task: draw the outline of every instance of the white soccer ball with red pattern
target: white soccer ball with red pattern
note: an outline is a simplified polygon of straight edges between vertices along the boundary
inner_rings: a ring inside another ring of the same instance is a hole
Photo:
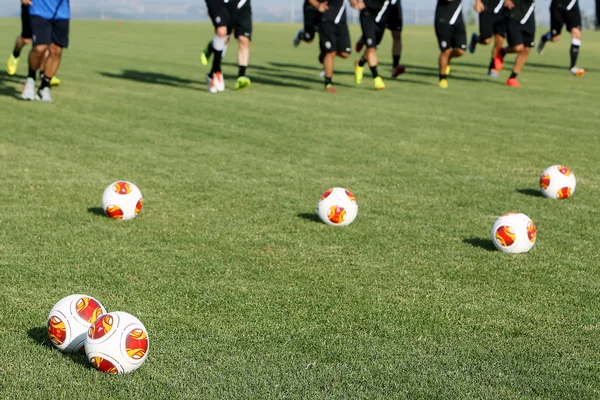
[[[106,312],[104,306],[97,300],[90,296],[82,294],[74,294],[64,298],[54,305],[49,314],[47,321],[47,327],[50,340],[55,347],[64,352],[76,352],[83,348],[89,327],[98,317]]]
[[[346,226],[353,222],[357,216],[358,210],[358,205],[355,196],[349,191],[343,188],[338,187],[330,189],[323,193],[317,204],[317,213],[320,219],[326,224],[332,226]]]
[[[131,372],[139,368],[147,358],[149,347],[149,338],[145,327],[136,317],[125,312],[111,312],[100,316],[89,328],[85,341],[85,353],[91,364],[98,370],[111,374],[122,374]]]
[[[540,190],[544,197],[560,200],[566,199],[574,194],[576,187],[576,178],[573,172],[567,167],[560,165],[555,165],[546,169],[540,176]]]
[[[528,216],[522,213],[511,212],[499,217],[495,222],[492,228],[491,236],[494,244],[497,249],[505,253],[525,253],[531,250],[536,241],[537,231],[534,223]]]
[[[143,205],[143,201],[141,191],[133,183],[126,181],[117,181],[109,185],[104,191],[102,199],[102,207],[107,216],[114,219],[127,220],[133,219],[141,212]]]

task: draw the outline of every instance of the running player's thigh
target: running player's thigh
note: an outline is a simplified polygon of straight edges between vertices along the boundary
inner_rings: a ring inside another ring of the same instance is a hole
[[[523,44],[523,38],[521,26],[519,22],[512,18],[508,18],[506,22],[507,32],[507,39],[509,47],[514,47]]]
[[[523,42],[524,46],[532,48],[535,47],[535,33],[536,29],[534,16],[532,15],[526,23],[526,24],[522,25],[522,32]]]
[[[581,14],[580,10],[578,5],[576,4],[572,9],[567,11],[566,14],[566,23],[567,29],[570,33],[573,28],[581,30],[582,25]]]
[[[230,17],[229,12],[225,4],[221,1],[207,1],[207,5],[208,13],[210,17],[215,28],[224,27],[230,27]]]
[[[338,44],[337,45],[336,27],[334,22],[330,21],[320,21],[318,27],[320,42],[320,48],[325,50],[326,53],[332,52],[336,52]]]
[[[235,37],[244,36],[251,40],[252,36],[252,13],[251,9],[249,5],[237,10],[236,14],[233,28],[235,29]]]
[[[437,21],[435,25],[435,30],[438,43],[440,50],[443,52],[451,48],[451,44],[453,31],[452,27],[449,23]]]
[[[365,45],[369,48],[373,48],[377,46],[377,37],[378,25],[375,20],[375,16],[366,10],[362,10],[360,15],[360,19],[364,40]]]
[[[50,45],[52,42],[52,23],[51,21],[35,15],[30,17],[31,26],[32,32],[33,46],[44,45]]]
[[[565,22],[563,16],[563,12],[557,7],[550,7],[550,18],[551,34],[554,38],[554,36],[560,35],[563,26]]]

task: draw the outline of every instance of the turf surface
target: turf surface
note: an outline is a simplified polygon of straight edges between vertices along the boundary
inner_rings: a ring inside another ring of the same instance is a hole
[[[408,73],[376,93],[367,74],[361,87],[354,86],[351,61],[337,61],[337,95],[323,94],[316,61],[317,45],[290,46],[297,26],[256,25],[250,72],[254,86],[242,93],[207,94],[198,55],[212,31],[208,24],[127,23],[75,21],[59,75],[64,86],[53,90],[53,104],[27,103],[17,99],[27,68],[23,60],[17,77],[0,76],[0,222],[0,397],[9,398],[427,398],[598,398],[600,394],[600,273],[599,150],[600,34],[585,31],[580,63],[588,72],[582,79],[567,76],[569,39],[548,47],[543,58],[534,53],[521,76],[522,89],[505,88],[510,62],[498,81],[485,77],[489,47],[455,61],[448,91],[437,88],[437,48],[432,27],[406,27],[403,61]],[[149,360],[134,374],[114,378],[89,368],[82,357],[66,356],[50,347],[45,330],[46,315],[57,300],[78,291],[97,297],[111,311],[128,311],[143,320],[151,340]],[[515,209],[527,213],[538,225],[538,243],[528,255],[510,256],[491,250],[489,231],[496,216]],[[356,194],[361,208],[357,220],[348,228],[333,229],[315,221],[314,207],[321,192],[332,186],[345,186]],[[142,189],[145,211],[133,222],[117,222],[101,216],[100,199],[105,186],[117,179],[130,179]],[[537,178],[543,169],[558,162],[570,166],[579,178],[575,196],[561,203],[537,196]],[[19,21],[0,20],[0,31],[8,57]],[[226,55],[225,81],[232,88],[236,71],[234,44]],[[381,48],[382,72],[390,73],[388,40]]]

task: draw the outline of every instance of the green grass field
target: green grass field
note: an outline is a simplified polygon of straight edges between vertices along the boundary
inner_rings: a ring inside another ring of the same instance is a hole
[[[600,397],[600,221],[599,200],[600,34],[586,31],[579,64],[588,71],[582,79],[567,76],[569,39],[548,47],[544,57],[534,54],[520,76],[521,90],[504,87],[511,63],[498,81],[485,77],[489,47],[455,62],[448,91],[437,88],[437,46],[432,27],[406,27],[403,60],[408,72],[382,92],[375,92],[367,78],[361,87],[354,86],[352,61],[337,61],[337,95],[323,93],[314,44],[293,48],[290,41],[298,26],[256,25],[249,73],[254,83],[248,91],[208,95],[198,54],[213,30],[209,24],[130,23],[75,21],[59,75],[64,85],[53,90],[54,104],[28,103],[18,99],[27,69],[24,61],[16,77],[0,74],[0,397],[8,399],[155,398],[421,398],[579,399]],[[110,311],[127,311],[142,319],[151,339],[150,356],[141,369],[127,376],[108,376],[90,368],[83,357],[64,355],[50,346],[45,327],[48,311],[61,297],[80,292],[97,297]],[[490,249],[489,231],[496,216],[515,209],[527,213],[538,225],[538,243],[528,255],[510,256]],[[102,190],[117,178],[134,181],[144,193],[145,209],[135,221],[118,222],[99,215]],[[322,191],[333,186],[347,187],[356,194],[361,208],[356,222],[339,230],[315,221],[315,204]],[[578,177],[577,194],[563,203],[536,196],[540,171],[557,162],[570,166]],[[19,28],[17,20],[0,20],[6,58]],[[230,88],[237,69],[233,45],[226,57],[225,79]],[[389,75],[391,57],[387,38],[381,50],[381,71]]]

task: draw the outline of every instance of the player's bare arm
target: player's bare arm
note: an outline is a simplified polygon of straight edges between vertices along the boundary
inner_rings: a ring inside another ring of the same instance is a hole
[[[480,13],[483,11],[484,11],[485,7],[482,0],[476,0],[473,8],[475,12]]]

